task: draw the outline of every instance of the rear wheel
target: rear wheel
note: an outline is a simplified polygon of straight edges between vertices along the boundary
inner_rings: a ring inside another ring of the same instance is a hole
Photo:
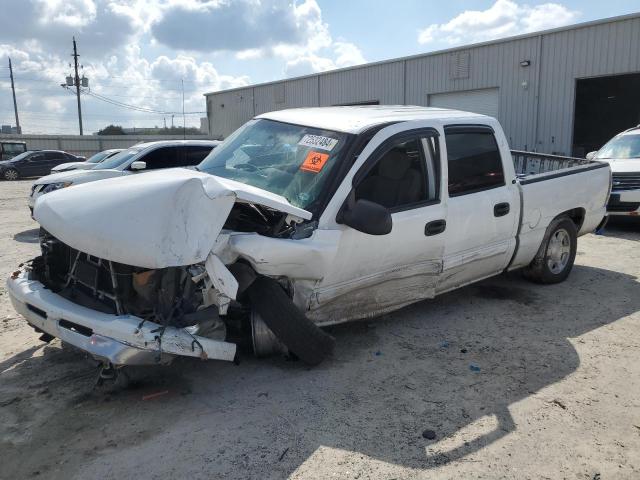
[[[334,350],[334,339],[309,320],[295,305],[278,282],[268,277],[258,277],[247,290],[253,308],[259,315],[262,320],[282,343],[301,360],[310,365],[316,365],[320,363]]]
[[[539,250],[531,264],[524,271],[525,277],[537,283],[550,284],[562,282],[567,278],[573,266],[577,249],[577,229],[572,220],[566,217],[561,217],[554,220],[549,226]]]
[[[19,173],[16,169],[12,168],[7,168],[3,173],[3,178],[8,181],[14,181],[19,179]]]

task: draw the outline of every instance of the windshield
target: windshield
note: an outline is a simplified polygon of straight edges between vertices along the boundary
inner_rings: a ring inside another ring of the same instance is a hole
[[[202,171],[263,189],[285,197],[292,205],[306,209],[318,199],[327,180],[339,162],[340,155],[346,144],[346,134],[309,127],[294,125],[263,119],[248,122],[208,155],[197,168]]]
[[[140,148],[133,148],[124,150],[102,162],[98,164],[93,168],[94,170],[107,169],[114,169],[118,167],[129,160],[135,155],[136,155],[143,150]]]
[[[24,158],[33,153],[33,151],[27,151],[15,156],[8,160],[9,161],[16,161]]]
[[[95,154],[86,160],[87,163],[98,163],[105,159],[105,158],[109,156],[110,152],[111,151],[103,151]]]
[[[614,138],[610,141],[597,152],[595,158],[600,159],[623,159],[640,158],[640,134],[628,134],[620,136]]]

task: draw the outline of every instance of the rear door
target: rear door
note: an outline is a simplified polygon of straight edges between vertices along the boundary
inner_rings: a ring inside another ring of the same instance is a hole
[[[448,212],[443,271],[443,278],[438,290],[445,291],[501,272],[507,265],[514,251],[519,217],[519,195],[517,185],[507,182],[499,147],[493,130],[490,126],[476,125],[451,125],[444,128],[447,153],[448,179],[447,183],[448,199]]]
[[[50,152],[45,152],[45,157],[46,171],[38,174],[43,175],[49,174],[52,168],[56,166],[70,161],[67,155],[63,152],[52,151]]]

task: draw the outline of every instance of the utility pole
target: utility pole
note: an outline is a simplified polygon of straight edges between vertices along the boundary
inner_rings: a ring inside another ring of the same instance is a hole
[[[185,114],[184,99],[184,83],[183,79],[181,79],[182,91],[182,106],[183,126],[183,139],[186,139],[185,118]]]
[[[18,110],[17,106],[15,90],[11,59],[9,57],[9,65],[11,85],[13,97],[14,110],[15,114],[16,130],[18,134],[21,134],[21,129],[19,121]]]
[[[80,94],[80,80],[78,72],[78,57],[75,37],[73,37],[73,52],[75,73],[75,81],[77,100],[78,111],[79,129],[80,135],[83,135],[82,116]]]

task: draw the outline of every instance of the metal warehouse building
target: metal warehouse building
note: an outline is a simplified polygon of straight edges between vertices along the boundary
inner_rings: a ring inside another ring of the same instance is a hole
[[[270,111],[296,107],[347,105],[403,104],[453,108],[487,114],[500,119],[512,148],[579,156],[598,148],[617,132],[640,123],[640,14],[632,14],[463,47],[347,68],[328,72],[206,94],[209,131],[212,136],[224,138],[253,116]]]

